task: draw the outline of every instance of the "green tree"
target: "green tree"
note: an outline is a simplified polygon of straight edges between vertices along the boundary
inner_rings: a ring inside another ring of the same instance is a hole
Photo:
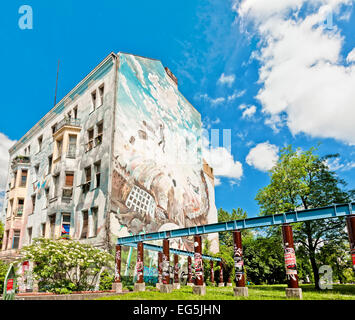
[[[243,240],[243,247],[245,268],[247,277],[247,280],[255,284],[269,284],[284,283],[285,279],[284,262],[283,252],[280,235],[280,230],[276,230],[276,232],[262,236],[255,236],[245,237]]]
[[[4,226],[2,222],[0,220],[0,248],[2,247],[2,243],[4,234]]]
[[[66,240],[55,241],[48,239],[39,238],[34,240],[31,245],[21,249],[21,256],[20,261],[32,261],[34,264],[33,272],[34,276],[39,282],[40,289],[53,292],[62,293],[67,293],[73,291],[79,291],[92,290],[103,267],[112,268],[112,264],[114,259],[112,255],[102,250],[95,248],[90,245],[80,243],[76,241]]]
[[[281,150],[280,158],[277,164],[270,171],[270,184],[259,191],[256,198],[261,208],[261,215],[268,215],[281,213],[298,209],[308,209],[326,206],[335,203],[346,203],[351,201],[351,193],[344,190],[346,186],[345,181],[339,178],[336,173],[330,170],[327,164],[326,160],[337,155],[331,155],[321,158],[315,154],[315,148],[305,151],[298,149],[294,151],[291,145]],[[294,226],[294,236],[295,242],[303,245],[306,250],[312,269],[316,288],[319,288],[319,276],[317,258],[317,252],[321,245],[330,241],[346,239],[346,234],[344,231],[344,218],[310,221],[300,223]]]
[[[0,294],[2,294],[4,288],[3,287],[6,275],[10,265],[5,262],[1,260],[0,261]]]

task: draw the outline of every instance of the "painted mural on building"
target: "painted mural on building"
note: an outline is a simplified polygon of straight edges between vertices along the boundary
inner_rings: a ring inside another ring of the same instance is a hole
[[[121,232],[115,234],[119,236],[160,231],[209,223],[209,212],[216,210],[214,204],[214,199],[210,199],[211,188],[206,180],[209,179],[203,171],[201,152],[201,116],[179,92],[175,83],[168,75],[160,61],[120,53],[119,78],[117,97],[116,128],[114,151],[114,163],[112,179],[112,201],[115,217],[121,226]],[[179,247],[188,250],[193,250],[193,243],[186,239],[180,239]]]

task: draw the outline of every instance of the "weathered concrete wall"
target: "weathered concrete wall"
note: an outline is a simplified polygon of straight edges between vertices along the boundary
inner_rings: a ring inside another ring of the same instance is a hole
[[[46,237],[49,237],[49,216],[55,214],[56,223],[55,238],[61,236],[62,213],[71,213],[71,219],[70,236],[76,240],[80,237],[82,226],[82,210],[88,210],[89,216],[89,239],[85,240],[96,244],[104,242],[105,236],[105,214],[108,189],[112,123],[112,115],[114,99],[114,90],[115,72],[113,55],[110,55],[82,81],[20,140],[10,151],[10,162],[19,155],[23,156],[30,145],[30,151],[25,155],[30,156],[31,160],[27,181],[27,187],[13,190],[8,185],[2,219],[6,221],[6,230],[10,230],[8,247],[11,247],[14,228],[21,229],[20,247],[29,243],[28,228],[32,228],[32,238],[42,237],[42,224],[46,223]],[[74,119],[74,108],[77,108],[77,116],[81,128],[66,127],[63,133],[57,132],[53,137],[52,126],[64,119],[71,111],[71,118]],[[88,134],[87,130],[92,127],[97,135],[97,124],[102,121],[104,126],[102,143],[87,151]],[[21,192],[21,196],[25,197],[24,213],[21,218],[13,218],[11,210],[6,210],[8,201],[12,199],[16,200],[20,196],[14,192]],[[74,172],[73,196],[70,202],[64,199],[61,192],[65,182],[65,172]],[[69,134],[77,134],[76,155],[75,159],[67,157]],[[85,182],[85,173],[83,169],[91,165],[92,174],[90,190],[84,195],[81,184]],[[101,177],[100,188],[95,188],[95,180],[93,163],[101,160]],[[91,210],[94,206],[98,208],[98,237],[94,237]],[[54,177],[57,173],[61,175],[58,183],[58,197],[54,198]],[[64,138],[61,155],[56,154],[56,140]],[[93,108],[92,94],[96,90],[97,100],[96,109]],[[104,84],[103,102],[101,105],[99,89]],[[53,154],[52,169],[49,173],[49,164],[48,157]],[[36,197],[35,209],[33,212],[31,195]],[[39,136],[43,136],[42,147],[40,151],[38,140]],[[13,179],[13,173],[10,168],[8,183]],[[48,197],[45,189],[49,189]]]

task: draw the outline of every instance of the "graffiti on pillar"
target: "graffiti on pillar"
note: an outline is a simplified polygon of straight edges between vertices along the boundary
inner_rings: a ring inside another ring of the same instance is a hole
[[[194,258],[194,262],[195,274],[196,278],[200,280],[203,279],[203,266],[202,255],[199,253],[195,253]]]
[[[137,279],[139,280],[143,278],[143,272],[144,268],[143,261],[138,260],[136,265],[136,269]]]
[[[176,263],[174,267],[174,272],[177,276],[179,273],[179,268],[180,270],[179,263]]]
[[[166,284],[167,284],[167,280],[166,282],[167,277],[170,277],[170,266],[168,258],[165,254],[163,254],[161,266],[162,272],[163,283]]]
[[[242,256],[243,252],[242,249],[237,247],[238,246],[234,246],[234,259],[235,273],[235,277],[236,281],[240,281],[243,277],[244,273],[244,264]]]
[[[116,258],[115,256],[116,261],[115,266],[115,281],[117,282],[121,282],[121,277],[120,273],[118,269],[118,265],[121,261],[121,252],[122,251],[118,250],[116,252]]]
[[[296,262],[296,258],[294,248],[286,247],[285,246],[284,252],[285,262],[286,274],[288,279],[292,278],[290,279],[296,280],[297,270]]]

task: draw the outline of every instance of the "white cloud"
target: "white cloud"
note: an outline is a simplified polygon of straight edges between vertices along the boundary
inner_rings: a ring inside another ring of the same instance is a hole
[[[195,99],[199,100],[203,100],[212,104],[213,105],[217,105],[222,103],[225,102],[226,99],[224,97],[212,98],[207,94],[206,93],[204,94],[200,94],[195,96]]]
[[[253,23],[261,40],[261,48],[258,56],[261,66],[259,70],[259,82],[263,85],[256,97],[262,105],[262,110],[269,119],[265,122],[277,130],[281,121],[288,126],[292,134],[305,133],[312,137],[333,138],[355,146],[355,127],[353,123],[355,116],[355,109],[353,105],[355,98],[355,64],[343,65],[344,57],[340,54],[345,41],[339,29],[334,25],[331,31],[323,27],[330,7],[334,15],[340,15],[339,9],[340,5],[350,5],[352,0],[319,0],[312,2],[301,0],[267,0],[244,0],[235,4],[233,8],[239,15],[241,23]],[[355,62],[355,54],[354,49],[347,54],[347,62]]]
[[[256,106],[252,105],[254,106],[251,106],[247,108],[243,111],[242,118],[253,118],[251,117],[255,114],[256,110]]]
[[[325,162],[331,171],[347,171],[355,168],[355,161],[349,161],[351,162],[345,161],[346,162],[341,162],[340,158],[330,158],[332,159],[327,159]]]
[[[228,96],[227,99],[229,102],[241,97],[246,93],[246,90],[243,90],[239,92],[236,91],[231,95]]]
[[[273,145],[268,142],[264,142],[257,145],[249,151],[249,153],[246,158],[246,161],[248,165],[252,166],[257,169],[265,172],[271,170],[275,165],[279,159],[278,155],[279,149],[277,146]]]
[[[348,63],[353,62],[355,62],[355,48],[351,50],[352,51],[348,53],[350,54],[348,54],[346,59]]]
[[[0,133],[0,192],[5,190],[5,187],[7,179],[8,168],[9,154],[8,152],[9,148],[13,146],[16,141],[11,140],[6,136],[2,133]]]
[[[232,179],[240,180],[243,175],[243,170],[242,165],[239,161],[235,160],[232,154],[227,148],[223,147],[211,148],[206,138],[204,136],[203,141],[203,157],[207,162],[213,169],[214,175],[216,177],[224,177]],[[217,182],[220,183],[220,180]]]
[[[226,85],[230,87],[234,82],[235,80],[235,75],[231,74],[233,75],[225,75],[223,72],[217,82],[217,84],[219,84]]]

